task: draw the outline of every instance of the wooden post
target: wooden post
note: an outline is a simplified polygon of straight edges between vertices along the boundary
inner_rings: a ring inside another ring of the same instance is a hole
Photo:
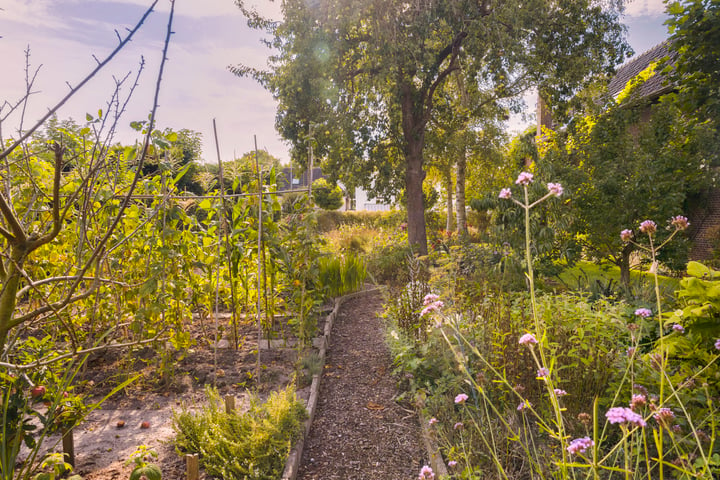
[[[226,413],[229,414],[233,413],[235,409],[235,397],[232,395],[227,395],[224,397],[225,407]]]
[[[188,454],[185,456],[186,460],[187,480],[199,480],[199,462],[197,454]]]
[[[62,434],[62,441],[64,457],[64,461],[71,465],[74,469],[75,465],[74,440],[73,433],[73,428],[63,429]]]

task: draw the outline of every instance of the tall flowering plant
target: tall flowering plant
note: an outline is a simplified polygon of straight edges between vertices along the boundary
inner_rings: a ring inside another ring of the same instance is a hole
[[[657,271],[656,253],[679,232],[688,226],[687,218],[679,216],[670,220],[671,235],[665,242],[654,244],[657,223],[647,220],[639,225],[638,232],[647,236],[647,245],[637,241],[633,230],[623,230],[620,234],[625,242],[634,242],[639,249],[649,254],[657,299],[656,313],[647,308],[638,308],[634,314],[641,319],[657,318],[659,327],[659,354],[643,356],[643,360],[660,372],[659,395],[650,394],[647,386],[636,384],[634,366],[639,358],[640,340],[632,331],[632,342],[627,351],[628,361],[624,372],[620,372],[620,385],[603,413],[596,398],[592,415],[584,413],[577,418],[586,428],[587,435],[573,437],[569,432],[563,399],[575,392],[558,388],[565,369],[548,353],[549,339],[539,315],[535,292],[529,229],[529,211],[544,200],[563,195],[562,185],[548,183],[548,193],[531,203],[527,187],[533,180],[532,173],[522,172],[516,180],[524,194],[516,201],[510,188],[501,189],[500,198],[512,201],[524,209],[526,233],[525,252],[532,311],[532,330],[521,335],[516,342],[531,355],[536,367],[536,380],[543,383],[550,406],[551,419],[545,418],[547,410],[533,404],[523,396],[523,390],[510,383],[504,372],[493,366],[461,331],[460,315],[444,316],[437,296],[427,297],[428,303],[434,305],[425,314],[440,317],[435,323],[454,354],[458,365],[472,388],[455,396],[455,407],[462,421],[452,426],[459,445],[449,450],[465,452],[469,426],[474,426],[484,449],[491,457],[499,478],[511,478],[510,465],[502,463],[502,450],[506,446],[487,425],[502,425],[507,433],[507,441],[516,443],[533,471],[543,477],[552,469],[558,478],[604,478],[609,475],[630,478],[664,478],[669,468],[680,478],[712,478],[720,466],[720,456],[715,451],[715,407],[710,396],[706,395],[708,418],[700,420],[693,419],[679,396],[681,386],[672,381],[667,353],[663,346],[664,335]],[[517,411],[522,423],[519,427],[489,393],[490,385],[501,385],[518,400]],[[483,366],[484,372],[472,373],[468,366],[468,355],[476,356]],[[670,334],[681,335],[685,332],[681,324],[670,326]],[[711,428],[709,436],[698,427],[701,423]],[[623,400],[628,385],[632,386],[631,398]],[[707,363],[714,364],[720,356],[716,351]],[[704,369],[683,381],[687,384],[699,376]],[[716,350],[720,350],[720,338],[713,343]],[[430,425],[437,426],[437,419],[433,418]],[[471,465],[465,473],[475,472]],[[492,375],[491,383],[483,380]],[[547,444],[537,445],[540,438]]]

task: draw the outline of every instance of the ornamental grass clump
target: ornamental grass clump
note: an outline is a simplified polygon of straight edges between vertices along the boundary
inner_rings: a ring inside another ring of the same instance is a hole
[[[678,299],[687,305],[670,314],[663,312],[658,279],[657,252],[690,224],[684,216],[673,217],[668,224],[671,234],[661,243],[654,242],[659,225],[650,219],[640,223],[636,231],[627,228],[619,233],[623,241],[631,243],[650,258],[650,270],[655,282],[655,308],[640,307],[635,309],[618,305],[627,312],[621,319],[603,311],[595,329],[577,330],[575,335],[563,340],[559,317],[569,307],[555,308],[562,296],[536,298],[528,212],[542,201],[564,194],[561,184],[548,183],[548,193],[531,203],[528,190],[534,175],[523,171],[514,182],[522,188],[522,201],[516,200],[511,189],[502,189],[499,197],[514,202],[524,210],[526,235],[525,248],[530,313],[525,332],[514,332],[515,349],[506,337],[487,344],[467,326],[469,322],[460,314],[446,315],[442,304],[425,313],[438,318],[433,324],[452,352],[466,383],[448,394],[444,409],[439,409],[430,425],[439,435],[446,457],[457,465],[453,470],[458,478],[616,478],[633,479],[696,478],[711,479],[720,476],[720,449],[716,441],[717,385],[720,340],[707,335],[718,335],[720,328],[708,324],[720,314],[720,273],[707,269],[701,277],[682,281]],[[572,377],[603,351],[606,355],[588,378],[602,378],[593,395],[586,394],[584,378]],[[611,326],[611,347],[584,354],[577,348],[601,338],[599,331]],[[499,349],[515,352],[501,364],[493,357]],[[513,370],[518,363],[526,370],[522,379]],[[701,267],[691,263],[687,270],[697,274]],[[435,296],[427,296],[430,303],[441,301]],[[582,410],[567,408],[575,401]]]

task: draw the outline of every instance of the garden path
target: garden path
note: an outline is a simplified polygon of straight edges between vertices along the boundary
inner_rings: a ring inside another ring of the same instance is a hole
[[[395,480],[408,480],[416,478],[421,468],[428,460],[423,446],[420,427],[414,411],[401,406],[395,400],[399,393],[396,380],[391,374],[392,358],[384,342],[384,329],[378,314],[382,309],[382,295],[378,291],[347,300],[341,307],[332,331],[316,415],[306,442],[298,476],[298,480],[368,480],[372,479]]]

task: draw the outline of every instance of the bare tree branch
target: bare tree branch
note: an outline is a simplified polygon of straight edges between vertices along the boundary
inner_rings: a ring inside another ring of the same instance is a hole
[[[108,56],[101,62],[97,65],[95,69],[82,80],[63,98],[29,129],[19,136],[16,141],[0,153],[0,159],[5,158],[27,139],[67,102],[72,96],[86,84],[116,56],[132,38],[144,23],[155,7],[159,0],[154,0],[152,4],[139,21],[132,29],[128,29],[128,34]],[[172,2],[174,9],[174,0]]]

